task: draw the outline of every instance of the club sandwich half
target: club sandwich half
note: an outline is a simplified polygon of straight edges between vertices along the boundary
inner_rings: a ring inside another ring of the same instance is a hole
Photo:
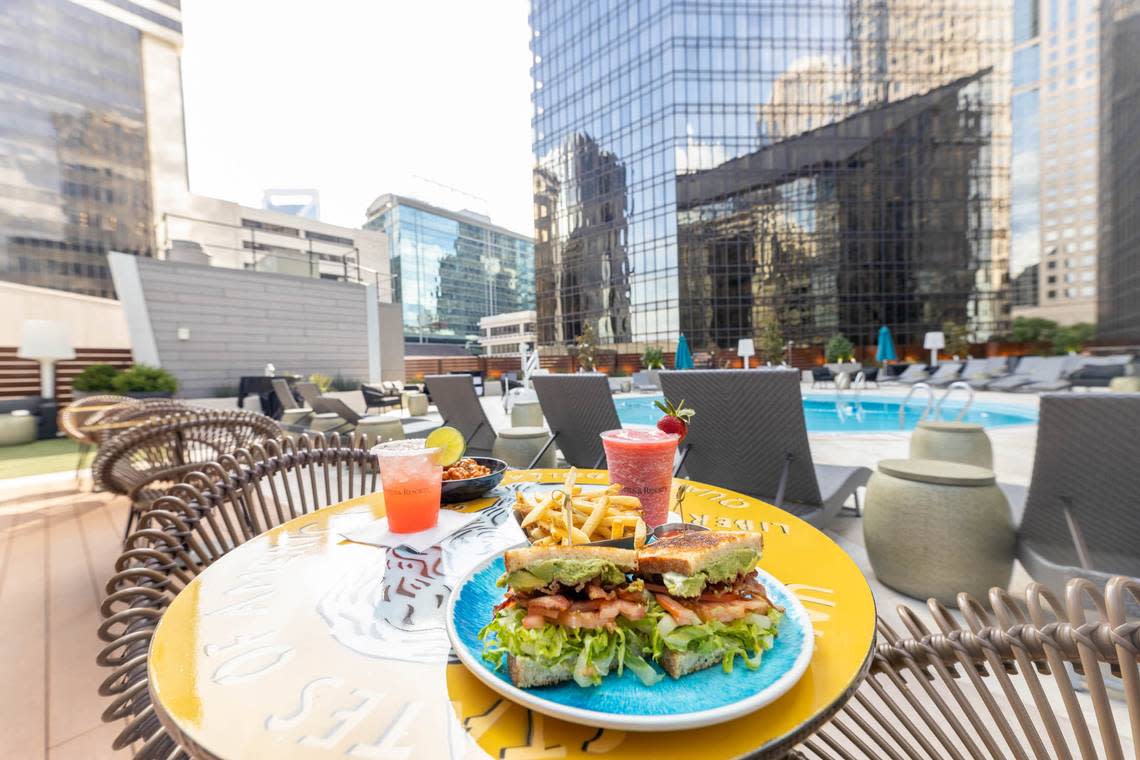
[[[543,686],[573,679],[581,687],[598,685],[607,674],[629,668],[648,686],[662,678],[642,656],[654,626],[647,618],[650,599],[641,580],[630,580],[629,575],[637,571],[637,553],[632,550],[578,545],[531,547],[508,550],[504,555],[505,572],[498,584],[507,587],[506,597],[494,608],[494,618],[479,634],[484,643],[484,656],[500,665],[505,658],[511,682],[522,689]]]
[[[653,658],[674,678],[721,663],[725,671],[730,671],[738,654],[749,669],[758,667],[763,651],[771,648],[783,610],[770,601],[754,572],[762,552],[762,536],[757,533],[717,531],[693,531],[646,546],[638,552],[638,574],[654,597],[650,614],[656,623],[652,646]]]

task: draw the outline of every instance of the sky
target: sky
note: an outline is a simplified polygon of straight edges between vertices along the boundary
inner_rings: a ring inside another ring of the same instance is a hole
[[[269,188],[318,188],[323,221],[359,228],[369,204],[382,192],[406,193],[453,208],[463,206],[490,215],[494,223],[533,235],[529,25],[527,0],[426,0],[406,3],[386,0],[182,0],[185,41],[182,62],[191,190],[197,193],[260,207],[262,191]],[[443,190],[433,183],[457,189],[466,195]]]

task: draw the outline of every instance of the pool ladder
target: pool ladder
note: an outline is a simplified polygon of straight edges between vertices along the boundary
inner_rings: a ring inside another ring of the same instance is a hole
[[[900,429],[905,429],[905,417],[910,399],[918,390],[924,390],[927,395],[927,402],[918,421],[924,421],[929,416],[936,419],[940,416],[943,404],[950,395],[957,389],[965,390],[968,395],[966,402],[959,411],[954,421],[962,421],[974,401],[974,390],[966,381],[955,381],[948,386],[945,391],[936,401],[934,390],[928,383],[920,382],[913,385],[908,393],[899,409],[899,419]]]

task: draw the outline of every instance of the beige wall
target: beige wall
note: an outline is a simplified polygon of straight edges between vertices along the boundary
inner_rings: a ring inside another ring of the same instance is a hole
[[[65,322],[69,327],[74,348],[131,348],[126,319],[119,301],[82,295],[51,289],[39,288],[0,281],[0,346],[19,346],[23,322],[27,319],[42,319]]]

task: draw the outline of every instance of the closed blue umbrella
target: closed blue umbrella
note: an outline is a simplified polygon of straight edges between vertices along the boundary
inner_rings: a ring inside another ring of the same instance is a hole
[[[880,362],[891,361],[897,360],[896,352],[892,335],[889,327],[883,324],[878,334],[878,342],[876,356],[876,360]]]
[[[694,361],[686,337],[681,334],[675,354],[674,364],[674,368],[678,370],[687,369],[691,369],[695,367]]]

